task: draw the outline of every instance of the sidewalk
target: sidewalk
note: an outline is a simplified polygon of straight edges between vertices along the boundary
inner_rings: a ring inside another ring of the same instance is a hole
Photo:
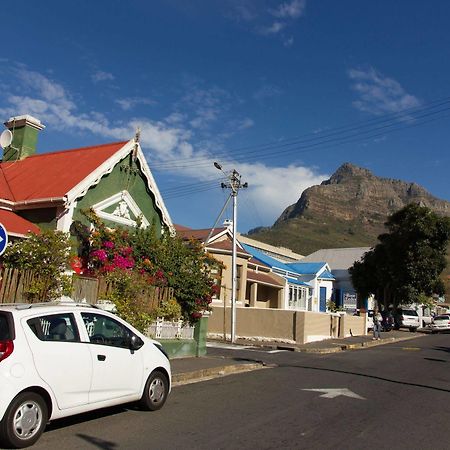
[[[245,340],[238,340],[236,344],[230,347],[237,350],[248,348],[257,348],[271,350],[287,350],[299,352],[322,354],[334,353],[349,350],[361,349],[414,339],[423,336],[422,332],[411,333],[406,331],[381,332],[381,340],[372,340],[372,334],[365,336],[357,336],[338,339],[332,339],[300,345],[269,342],[263,343]],[[173,386],[193,383],[232,374],[256,370],[266,367],[264,363],[242,358],[219,356],[206,356],[204,357],[181,358],[171,360]],[[224,345],[218,341],[211,341],[211,343],[216,342],[218,346]]]

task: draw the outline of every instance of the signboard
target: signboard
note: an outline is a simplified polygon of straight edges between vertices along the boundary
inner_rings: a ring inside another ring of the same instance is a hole
[[[0,222],[0,256],[3,254],[6,249],[8,242],[8,235],[5,227]]]
[[[356,310],[357,308],[357,295],[354,293],[344,293],[343,298],[343,306],[345,310]]]

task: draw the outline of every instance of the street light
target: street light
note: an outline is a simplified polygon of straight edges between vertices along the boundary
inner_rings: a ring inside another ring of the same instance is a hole
[[[221,183],[221,187],[231,189],[230,195],[233,200],[233,214],[232,237],[233,237],[232,244],[232,284],[231,307],[231,342],[234,343],[236,339],[236,293],[237,277],[236,254],[237,212],[237,195],[240,188],[248,188],[248,183],[241,184],[241,175],[235,170],[233,170],[228,174],[223,171],[222,166],[218,163],[214,161],[214,166],[228,177],[228,183]],[[224,303],[224,309],[226,306]]]

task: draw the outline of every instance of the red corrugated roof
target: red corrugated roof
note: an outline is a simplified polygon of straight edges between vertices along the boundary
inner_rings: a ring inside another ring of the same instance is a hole
[[[27,200],[57,197],[62,197],[126,144],[126,141],[108,144],[74,149],[30,156],[22,160],[11,162],[4,162],[0,164],[0,198],[18,202]]]
[[[40,233],[39,227],[23,218],[11,211],[7,210],[0,209],[0,221],[4,226],[9,234],[23,235],[27,235],[29,232]]]

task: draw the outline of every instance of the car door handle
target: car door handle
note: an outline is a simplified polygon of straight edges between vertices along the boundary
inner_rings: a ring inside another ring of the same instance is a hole
[[[101,361],[105,361],[106,359],[106,355],[102,355],[98,354],[97,357],[98,360]]]

